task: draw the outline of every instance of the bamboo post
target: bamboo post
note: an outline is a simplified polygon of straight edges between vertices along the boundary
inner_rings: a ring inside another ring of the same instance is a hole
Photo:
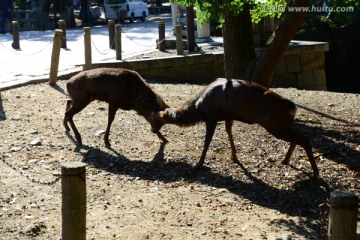
[[[161,21],[158,24],[158,30],[159,34],[158,45],[159,51],[164,51],[166,50],[165,33],[165,22]]]
[[[63,36],[61,44],[62,49],[63,48],[67,48],[66,32],[66,24],[65,20],[59,20],[58,23],[59,27],[63,32]]]
[[[343,192],[333,191],[330,196],[330,204],[329,223],[328,236],[329,240],[357,240],[356,231],[357,226],[358,204],[359,200],[355,194],[351,192]]]
[[[183,55],[183,42],[182,38],[181,25],[176,25],[175,28],[176,41],[177,55]]]
[[[108,26],[109,42],[109,48],[114,49],[115,47],[114,41],[115,33],[115,21],[111,19],[109,20],[108,21]]]
[[[86,240],[86,187],[85,168],[86,164],[79,162],[70,162],[62,165],[61,170],[62,203],[62,239],[67,239]]]
[[[115,27],[115,42],[116,56],[116,60],[120,60],[122,59],[122,55],[121,53],[122,49],[121,42],[121,28],[122,30],[121,24],[116,24]]]
[[[12,32],[13,38],[12,47],[15,49],[20,49],[19,30],[19,26],[18,21],[13,21],[11,22],[12,26]]]
[[[59,29],[56,29],[55,31],[53,45],[51,60],[50,75],[49,82],[51,85],[56,84],[57,80],[59,63],[60,53],[61,47],[61,43],[63,31]]]
[[[90,27],[85,27],[83,28],[84,32],[84,36],[85,58],[85,63],[84,68],[85,70],[89,70],[92,69],[92,60],[91,43],[91,32]]]

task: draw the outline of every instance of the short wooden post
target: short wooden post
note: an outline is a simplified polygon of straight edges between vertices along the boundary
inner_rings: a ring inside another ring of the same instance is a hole
[[[122,59],[122,55],[121,53],[122,49],[121,42],[121,28],[122,30],[121,24],[116,24],[115,27],[115,42],[116,56],[116,60],[120,60]]]
[[[49,84],[54,85],[52,84],[56,84],[57,80],[59,63],[60,53],[61,47],[61,43],[63,31],[59,29],[56,29],[55,31],[53,45],[51,60],[50,73]]]
[[[111,19],[109,20],[108,21],[108,26],[109,42],[109,48],[114,49],[115,47],[115,42],[114,44],[115,38],[114,40],[115,34],[115,21]]]
[[[63,31],[63,35],[61,45],[62,48],[67,48],[66,32],[66,24],[65,20],[59,20],[58,22],[59,28]]]
[[[195,42],[195,35],[194,16],[194,10],[192,6],[188,7],[187,5],[186,10],[186,20],[187,38],[187,48],[189,52],[194,52],[196,43]]]
[[[90,27],[84,27],[84,42],[85,52],[85,63],[84,68],[85,70],[89,70],[92,69],[92,59],[91,42],[91,32]]]
[[[181,25],[176,25],[175,28],[176,41],[177,55],[183,55],[183,43],[182,36]]]
[[[12,26],[12,30],[13,40],[12,45],[13,49],[20,49],[19,34],[19,26],[18,21],[13,21],[11,22]]]
[[[67,239],[86,240],[86,185],[85,168],[86,164],[79,162],[70,162],[62,165],[61,170],[62,203],[62,239]]]
[[[329,240],[356,240],[357,236],[356,235],[358,208],[358,204],[359,200],[355,194],[351,192],[343,192],[333,191],[330,196],[330,206],[329,223],[328,236]]]
[[[158,47],[160,51],[164,51],[166,50],[165,33],[165,22],[161,21],[158,24],[159,39],[158,40]]]

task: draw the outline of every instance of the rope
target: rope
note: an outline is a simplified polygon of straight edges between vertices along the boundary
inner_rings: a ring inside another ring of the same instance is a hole
[[[133,41],[134,37],[130,37],[127,33],[123,31],[123,30],[122,28],[122,33],[131,41],[132,41],[136,44],[141,46],[149,48],[154,47],[154,45],[146,45],[139,43],[134,40]],[[171,31],[170,31],[168,35],[163,39],[157,43],[156,42],[155,47],[164,41],[172,34],[173,34],[173,30]]]
[[[109,53],[112,49],[110,48],[105,52],[100,51],[96,45],[95,44],[93,40],[91,38],[91,42],[94,47],[99,54],[104,55],[108,55]],[[111,46],[114,46],[115,44],[115,38],[114,38],[112,43]]]
[[[52,40],[48,42],[46,46],[39,50],[32,53],[27,54],[17,51],[13,50],[13,49],[8,47],[1,42],[0,41],[0,45],[1,45],[6,49],[11,52],[21,56],[33,56],[42,52],[52,43],[53,43],[53,38]]]
[[[35,178],[32,176],[28,174],[28,173],[21,169],[17,166],[13,164],[6,160],[5,159],[4,157],[1,158],[2,162],[3,162],[11,168],[22,175],[23,176],[32,182],[35,183],[43,185],[52,185],[59,181],[61,178],[61,174],[54,174],[52,175],[57,177],[55,179],[50,181],[46,181],[39,179]]]

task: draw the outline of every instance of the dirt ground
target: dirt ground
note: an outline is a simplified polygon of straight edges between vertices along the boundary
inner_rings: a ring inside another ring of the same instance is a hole
[[[244,167],[233,164],[230,159],[230,147],[223,122],[219,124],[209,149],[204,168],[198,171],[192,171],[201,154],[205,132],[204,123],[184,129],[171,125],[164,126],[161,130],[170,143],[164,144],[150,131],[150,125],[133,111],[118,111],[110,135],[113,151],[104,146],[103,137],[107,122],[107,104],[95,101],[73,118],[83,138],[84,147],[76,147],[72,132],[66,133],[62,123],[67,96],[64,82],[60,81],[57,86],[52,87],[45,83],[3,91],[0,103],[0,157],[5,161],[0,161],[0,239],[61,239],[61,184],[44,185],[33,182],[29,178],[50,181],[54,179],[53,173],[59,173],[62,164],[71,161],[80,161],[86,163],[87,204],[87,239],[288,239],[320,239],[321,227],[319,204],[324,203],[333,190],[351,191],[360,197],[360,95],[328,92],[304,91],[293,89],[273,89],[278,93],[294,101],[299,106],[295,126],[302,133],[310,137],[323,182],[311,179],[311,168],[303,149],[296,147],[290,167],[281,164],[289,144],[273,137],[259,126],[235,123],[233,131],[239,159]],[[170,106],[178,106],[190,96],[198,92],[203,86],[197,85],[151,82],[151,86],[162,96]],[[358,237],[360,234],[360,223],[358,223]],[[11,163],[16,166],[16,170],[10,167]]]

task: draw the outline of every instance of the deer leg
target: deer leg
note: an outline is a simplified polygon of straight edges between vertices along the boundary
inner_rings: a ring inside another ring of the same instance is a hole
[[[308,138],[307,141],[302,144],[300,144],[305,150],[307,154],[309,160],[312,168],[313,170],[313,175],[314,177],[318,177],[319,176],[319,172],[315,159],[313,155],[313,151],[312,150]]]
[[[217,122],[212,122],[206,122],[206,133],[205,137],[204,146],[202,153],[202,154],[199,161],[195,166],[195,168],[199,168],[203,166],[206,154],[211,141],[215,130],[216,128]]]
[[[159,132],[161,131],[157,131],[156,133],[159,139],[164,143],[168,143],[168,140]]]
[[[73,121],[73,116],[85,108],[88,103],[88,102],[85,103],[81,105],[79,105],[73,102],[71,102],[71,105],[65,113],[64,123],[65,122],[69,122],[72,129],[74,133],[75,137],[78,142],[79,145],[82,146],[82,143],[81,136],[76,127]]]
[[[65,114],[63,122],[64,128],[65,126],[66,131],[70,131],[70,129],[68,125],[68,119],[66,115],[67,114]],[[67,100],[66,106],[66,110],[67,112],[70,107],[72,103],[72,100]]]
[[[233,140],[232,131],[233,120],[226,120],[225,123],[226,131],[228,135],[231,147],[231,157],[233,162],[237,164],[240,164],[239,160],[237,159],[236,152],[236,148]]]
[[[290,142],[291,144],[287,154],[283,162],[285,164],[289,162],[292,153],[296,145],[299,145],[304,148],[308,157],[310,163],[313,171],[313,176],[316,177],[319,175],[319,171],[316,163],[314,158],[310,143],[308,138],[296,132],[292,129],[291,128],[286,131],[283,131],[283,133],[275,137],[277,137],[283,140]]]
[[[289,164],[290,159],[293,152],[296,146],[296,144],[294,143],[290,143],[290,146],[287,153],[285,158],[282,162],[282,163],[287,165],[288,164]]]
[[[117,111],[117,107],[113,105],[109,104],[108,121],[108,122],[106,130],[104,137],[105,146],[108,147],[112,146],[111,145],[109,141],[109,134],[111,126],[112,123],[115,117],[116,111]]]

